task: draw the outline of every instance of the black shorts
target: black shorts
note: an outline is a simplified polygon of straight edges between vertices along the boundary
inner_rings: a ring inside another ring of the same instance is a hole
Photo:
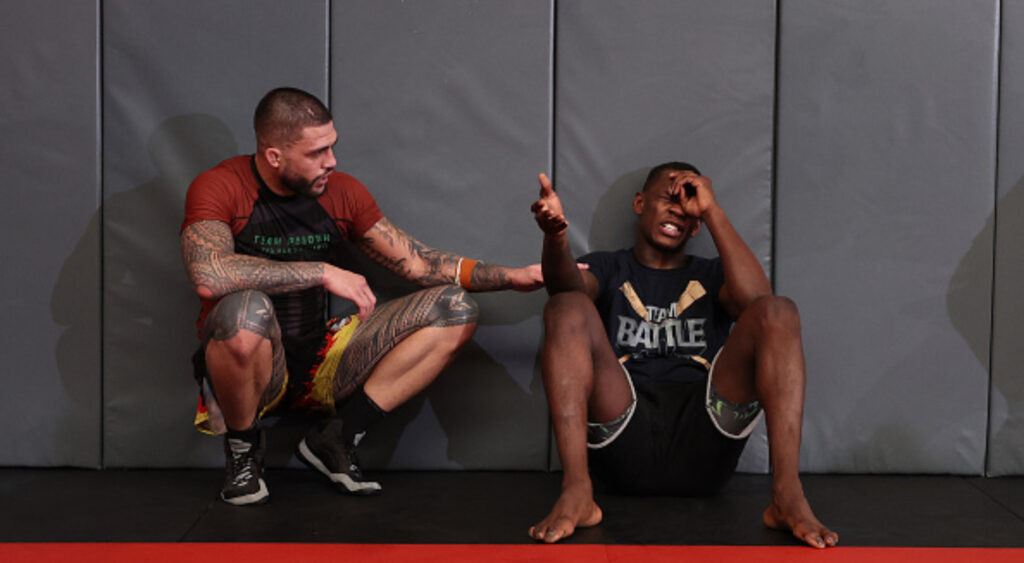
[[[589,450],[590,464],[595,476],[617,491],[632,494],[657,494],[699,496],[715,494],[728,480],[734,471],[747,440],[726,437],[716,428],[706,409],[706,383],[653,382],[635,385],[637,401],[632,417],[619,435],[604,447]]]

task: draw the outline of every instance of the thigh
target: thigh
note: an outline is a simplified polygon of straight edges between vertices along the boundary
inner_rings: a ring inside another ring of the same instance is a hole
[[[742,315],[737,321],[725,343],[714,359],[714,375],[713,388],[719,395],[736,404],[748,403],[757,399],[757,392],[755,384],[756,364],[756,326]]]
[[[465,292],[453,286],[439,286],[418,291],[378,306],[366,321],[358,325],[345,349],[333,378],[335,400],[339,401],[348,396],[366,380],[378,362],[399,343],[417,330],[431,326],[448,326],[458,323],[464,324],[476,321],[476,308]]]
[[[736,404],[749,403],[758,399],[757,379],[762,373],[782,369],[788,371],[795,370],[801,374],[804,370],[801,339],[799,313],[794,303],[785,297],[766,296],[757,299],[746,308],[737,320],[716,361],[714,388],[719,395]]]
[[[588,389],[587,402],[587,413],[589,422],[609,422],[620,416],[632,403],[633,393],[622,366],[616,357],[607,336],[604,325],[593,302],[581,292],[564,292],[552,296],[545,307],[544,316],[545,333],[542,357],[546,385],[550,385],[549,380],[560,383],[566,378],[575,376],[582,377]]]

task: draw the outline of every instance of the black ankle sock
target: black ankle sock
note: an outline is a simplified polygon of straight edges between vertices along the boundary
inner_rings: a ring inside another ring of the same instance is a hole
[[[370,398],[361,386],[347,401],[338,415],[343,424],[342,435],[343,442],[347,445],[356,445],[368,428],[385,417],[387,413]]]
[[[227,438],[232,439],[239,439],[249,443],[255,444],[259,442],[261,428],[259,423],[259,419],[255,419],[248,429],[242,430],[235,430],[227,426]]]

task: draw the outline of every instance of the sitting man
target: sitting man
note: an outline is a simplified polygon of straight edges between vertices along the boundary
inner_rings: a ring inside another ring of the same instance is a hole
[[[577,526],[594,526],[602,520],[602,511],[595,502],[588,464],[616,490],[633,494],[706,495],[716,493],[733,473],[748,436],[764,411],[767,424],[773,482],[771,503],[762,515],[766,526],[788,530],[813,547],[835,546],[839,536],[817,521],[804,495],[798,472],[805,374],[798,312],[793,302],[773,295],[763,269],[716,202],[709,180],[687,163],[669,162],[652,169],[641,192],[633,198],[633,212],[639,217],[634,248],[610,252],[595,252],[580,258],[590,269],[578,270],[566,238],[567,221],[559,199],[546,176],[540,175],[540,198],[531,208],[544,234],[542,268],[550,298],[544,312],[545,337],[541,356],[542,371],[564,474],[561,494],[550,513],[528,532],[535,539],[553,543],[573,533]],[[708,228],[721,258],[706,259],[686,254],[686,242],[696,234],[702,223]]]
[[[308,432],[298,446],[297,457],[329,478],[341,491],[356,494],[377,494],[381,485],[363,478],[354,450],[370,425],[426,387],[474,334],[478,305],[465,292],[510,289],[529,291],[542,287],[540,265],[514,269],[481,263],[423,245],[387,220],[366,188],[352,176],[334,170],[337,135],[330,112],[315,96],[293,88],[278,88],[265,95],[254,112],[257,153],[232,158],[197,176],[188,191],[180,244],[188,277],[202,304],[198,324],[201,346],[193,358],[201,391],[195,426],[211,434],[225,433],[226,477],[220,497],[232,505],[261,504],[269,495],[261,470],[265,447],[259,418],[272,411],[286,409],[323,412],[326,416]],[[379,306],[364,277],[337,266],[345,239],[397,275],[426,288]],[[327,293],[351,300],[358,308],[358,315],[328,323],[325,318]]]

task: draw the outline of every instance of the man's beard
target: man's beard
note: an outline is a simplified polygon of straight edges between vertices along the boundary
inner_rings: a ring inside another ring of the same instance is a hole
[[[314,185],[325,176],[318,176],[312,180],[308,180],[298,176],[293,176],[285,174],[280,177],[280,182],[284,187],[301,196],[311,199],[316,199],[323,193],[323,189],[317,190]]]

